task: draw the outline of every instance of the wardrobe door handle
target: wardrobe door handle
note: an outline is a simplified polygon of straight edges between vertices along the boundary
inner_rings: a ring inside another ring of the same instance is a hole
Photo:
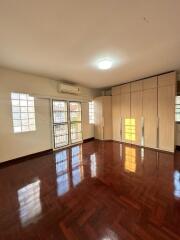
[[[145,120],[144,122],[144,117],[141,118],[142,130],[141,143],[142,147],[143,146],[145,145],[145,141],[144,136],[145,135],[144,132],[144,124]]]

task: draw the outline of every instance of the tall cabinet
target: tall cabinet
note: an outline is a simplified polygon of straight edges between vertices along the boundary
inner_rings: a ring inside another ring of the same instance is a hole
[[[112,127],[113,131],[112,139],[118,141],[147,147],[157,149],[174,152],[175,144],[174,138],[175,136],[175,106],[176,84],[176,72],[172,72],[137,81],[112,88]]]
[[[122,132],[121,125],[122,127],[121,110],[121,88],[120,86],[118,87],[112,88],[112,139],[115,141],[122,141]]]
[[[143,83],[143,95],[142,99],[143,99],[142,103],[143,107],[143,115],[142,113],[143,121],[143,144],[145,147],[156,148],[157,148],[157,141],[158,121],[158,113],[157,104],[158,106],[157,97],[157,93],[158,95],[157,88],[157,76],[155,77],[149,78],[144,80]]]
[[[95,138],[101,140],[111,140],[112,138],[112,105],[111,96],[101,96],[94,99],[95,113]]]
[[[131,142],[131,135],[130,137],[131,131],[130,121],[131,115],[131,101],[130,88],[130,84],[126,84],[121,86],[121,95],[120,99],[121,105],[121,138],[122,142],[132,143]]]
[[[142,81],[137,81],[132,83],[131,84],[131,119],[132,125],[131,123],[132,139],[132,143],[137,145],[141,145],[142,143]]]
[[[175,104],[176,84],[176,72],[171,72],[173,73],[169,73],[158,76],[158,148],[168,151],[172,152],[174,151],[175,141],[175,133],[174,135],[175,127]]]

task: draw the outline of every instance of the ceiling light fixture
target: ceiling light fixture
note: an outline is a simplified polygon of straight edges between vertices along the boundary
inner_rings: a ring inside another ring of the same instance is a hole
[[[100,60],[99,60],[97,64],[98,68],[102,70],[107,70],[111,68],[113,63],[112,64],[112,60],[110,59],[105,58]]]

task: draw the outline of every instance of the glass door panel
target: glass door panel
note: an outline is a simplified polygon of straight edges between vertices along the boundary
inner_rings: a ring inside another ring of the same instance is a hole
[[[68,113],[67,103],[68,102],[64,101],[53,100],[53,123],[54,141],[54,148],[59,148],[65,146],[69,144],[68,126],[68,116],[67,111]]]
[[[82,131],[81,114],[81,103],[77,102],[70,102],[70,131],[71,143],[77,143],[81,141],[82,141]]]
[[[81,103],[79,102],[68,102],[60,100],[53,100],[53,104],[52,108],[53,114],[53,123],[54,143],[54,148],[60,148],[69,145],[70,143],[74,144],[82,141],[82,125],[81,120],[82,122],[81,115]]]

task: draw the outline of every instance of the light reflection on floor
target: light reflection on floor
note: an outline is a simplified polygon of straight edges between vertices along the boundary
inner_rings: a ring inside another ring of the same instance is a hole
[[[175,172],[174,170],[174,194],[175,198],[180,199],[180,172],[176,170]]]
[[[84,178],[84,168],[82,160],[82,147],[83,146],[79,145],[71,148],[72,149],[67,149],[56,153],[55,157],[56,161],[56,165],[57,183],[57,194],[58,196],[62,196],[70,190],[71,186],[74,187],[78,185]]]
[[[97,167],[96,158],[96,154],[94,153],[90,155],[91,167],[91,177],[96,177],[97,175]]]
[[[25,226],[30,224],[31,223],[35,223],[38,219],[40,215],[42,210],[40,198],[40,180],[38,179],[33,182],[19,189],[17,193],[18,193],[18,199],[20,207],[19,212],[20,219],[22,226]]]
[[[136,170],[136,149],[132,147],[125,147],[125,171],[130,172],[134,172],[135,174]]]

